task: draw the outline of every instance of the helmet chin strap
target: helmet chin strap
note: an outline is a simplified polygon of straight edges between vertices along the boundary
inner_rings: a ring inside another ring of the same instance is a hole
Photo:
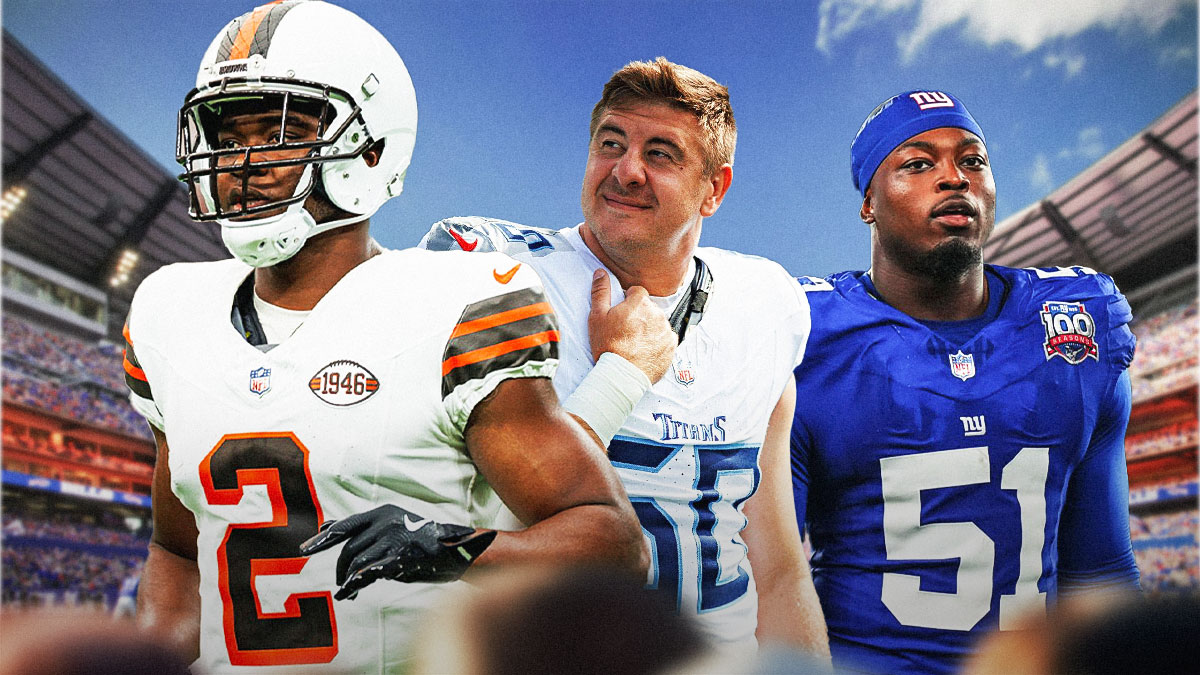
[[[372,213],[352,215],[350,217],[328,221],[317,224],[309,230],[307,239],[313,236],[330,230],[364,221],[371,217]]]
[[[367,220],[373,214],[361,214],[317,224],[307,209],[298,204],[291,207],[284,213],[249,223],[221,220],[223,242],[232,254],[248,265],[258,268],[271,266],[289,259],[297,253],[311,237],[327,231]]]
[[[269,267],[289,259],[297,253],[312,236],[340,227],[362,222],[372,216],[377,208],[365,214],[354,214],[347,217],[319,223],[305,207],[303,200],[289,206],[280,214],[250,221],[217,220],[221,227],[223,241],[229,252],[246,264],[256,268]],[[310,165],[304,169],[306,174],[297,185],[297,195],[307,175],[314,168]],[[318,184],[313,187],[313,193],[324,194],[319,183],[321,173],[317,172]]]

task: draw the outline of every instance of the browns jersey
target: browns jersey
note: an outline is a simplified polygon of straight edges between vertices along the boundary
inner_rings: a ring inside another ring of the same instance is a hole
[[[508,377],[552,377],[557,364],[557,327],[535,271],[503,255],[450,255],[410,250],[386,252],[359,265],[336,284],[290,337],[266,351],[249,344],[231,323],[234,295],[252,270],[236,260],[168,265],[148,277],[137,291],[126,328],[126,371],[135,407],[167,435],[173,492],[196,517],[202,629],[200,666],[208,673],[274,666],[342,672],[389,672],[404,668],[416,616],[445,591],[447,585],[378,583],[352,601],[334,602],[336,549],[305,559],[296,550],[325,520],[340,519],[390,502],[441,522],[480,526],[490,523],[498,499],[466,454],[463,430],[475,405]]]

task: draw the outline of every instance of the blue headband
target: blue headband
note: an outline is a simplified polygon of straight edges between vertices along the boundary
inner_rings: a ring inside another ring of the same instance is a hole
[[[852,144],[852,176],[855,188],[864,195],[877,168],[893,150],[908,139],[929,130],[942,127],[954,127],[968,130],[984,141],[983,132],[959,99],[949,94],[936,91],[909,91],[894,96],[877,107],[864,121]]]

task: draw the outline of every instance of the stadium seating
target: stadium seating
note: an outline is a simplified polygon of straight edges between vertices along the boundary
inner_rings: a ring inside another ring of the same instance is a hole
[[[121,583],[145,556],[149,540],[148,533],[95,525],[61,515],[51,518],[9,513],[8,504],[2,520],[3,558],[2,600],[5,605],[30,606],[55,605],[93,605],[98,609],[109,609],[115,604]]]
[[[1197,321],[1197,300],[1192,301],[1135,323],[1133,329],[1138,341],[1135,357],[1130,369],[1133,380],[1134,401],[1137,402],[1196,382],[1198,365],[1197,342],[1199,325]]]
[[[1133,330],[1138,339],[1137,350],[1132,368],[1136,374],[1151,371],[1173,362],[1195,357],[1197,353],[1196,347],[1197,331],[1197,300],[1192,301],[1135,323]]]
[[[53,414],[139,438],[150,439],[151,435],[143,418],[128,404],[120,349],[110,344],[92,344],[39,327],[17,318],[5,315],[3,319],[3,397],[6,402],[14,402],[39,408]]]
[[[1138,341],[1136,354],[1131,369],[1135,412],[1139,403],[1169,392],[1196,385],[1197,379],[1197,341],[1200,330],[1197,313],[1197,301],[1193,300],[1137,322],[1132,327]],[[1200,550],[1197,539],[1200,518],[1193,497],[1189,506],[1178,510],[1142,516],[1131,514],[1131,533],[1144,588],[1151,593],[1200,588]],[[1198,421],[1194,417],[1185,421],[1175,421],[1126,437],[1126,454],[1129,459],[1140,459],[1185,450],[1196,450],[1198,437]],[[1153,495],[1172,490],[1187,494],[1186,488],[1197,481],[1194,466],[1190,472],[1138,483],[1130,491],[1140,506],[1157,510],[1163,508],[1153,503]],[[1149,494],[1151,501],[1144,501]]]
[[[1128,458],[1148,456],[1169,452],[1183,448],[1196,446],[1198,437],[1198,425],[1196,419],[1185,422],[1173,424],[1126,438],[1126,453]]]
[[[1200,513],[1194,508],[1172,513],[1160,514],[1140,518],[1134,515],[1131,519],[1131,531],[1134,542],[1135,556],[1142,575],[1142,587],[1149,592],[1166,592],[1200,587],[1200,551],[1197,547],[1196,529],[1200,526]]]

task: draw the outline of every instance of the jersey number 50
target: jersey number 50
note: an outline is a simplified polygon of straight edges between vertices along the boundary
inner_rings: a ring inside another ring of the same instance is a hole
[[[921,490],[986,483],[990,480],[988,447],[981,446],[883,458],[880,462],[884,506],[883,523],[888,560],[922,560],[959,558],[956,593],[921,591],[919,575],[891,572],[883,574],[882,601],[902,625],[969,631],[991,610],[996,544],[973,522],[940,522],[921,524]],[[1036,607],[1045,607],[1045,593],[1039,591],[1037,585],[1043,569],[1042,560],[1046,524],[1045,489],[1048,474],[1049,448],[1025,447],[1002,469],[1000,489],[1015,490],[1020,512],[1021,540],[1018,577],[1013,593],[999,596],[999,629],[1011,629],[1021,613]]]
[[[701,613],[721,608],[741,598],[748,590],[749,576],[742,564],[746,557],[746,547],[737,536],[747,521],[738,507],[755,492],[759,480],[758,447],[696,446],[666,446],[616,438],[609,446],[609,457],[625,482],[641,525],[648,537],[652,558],[650,586],[672,598],[677,609],[694,602],[695,611]]]

